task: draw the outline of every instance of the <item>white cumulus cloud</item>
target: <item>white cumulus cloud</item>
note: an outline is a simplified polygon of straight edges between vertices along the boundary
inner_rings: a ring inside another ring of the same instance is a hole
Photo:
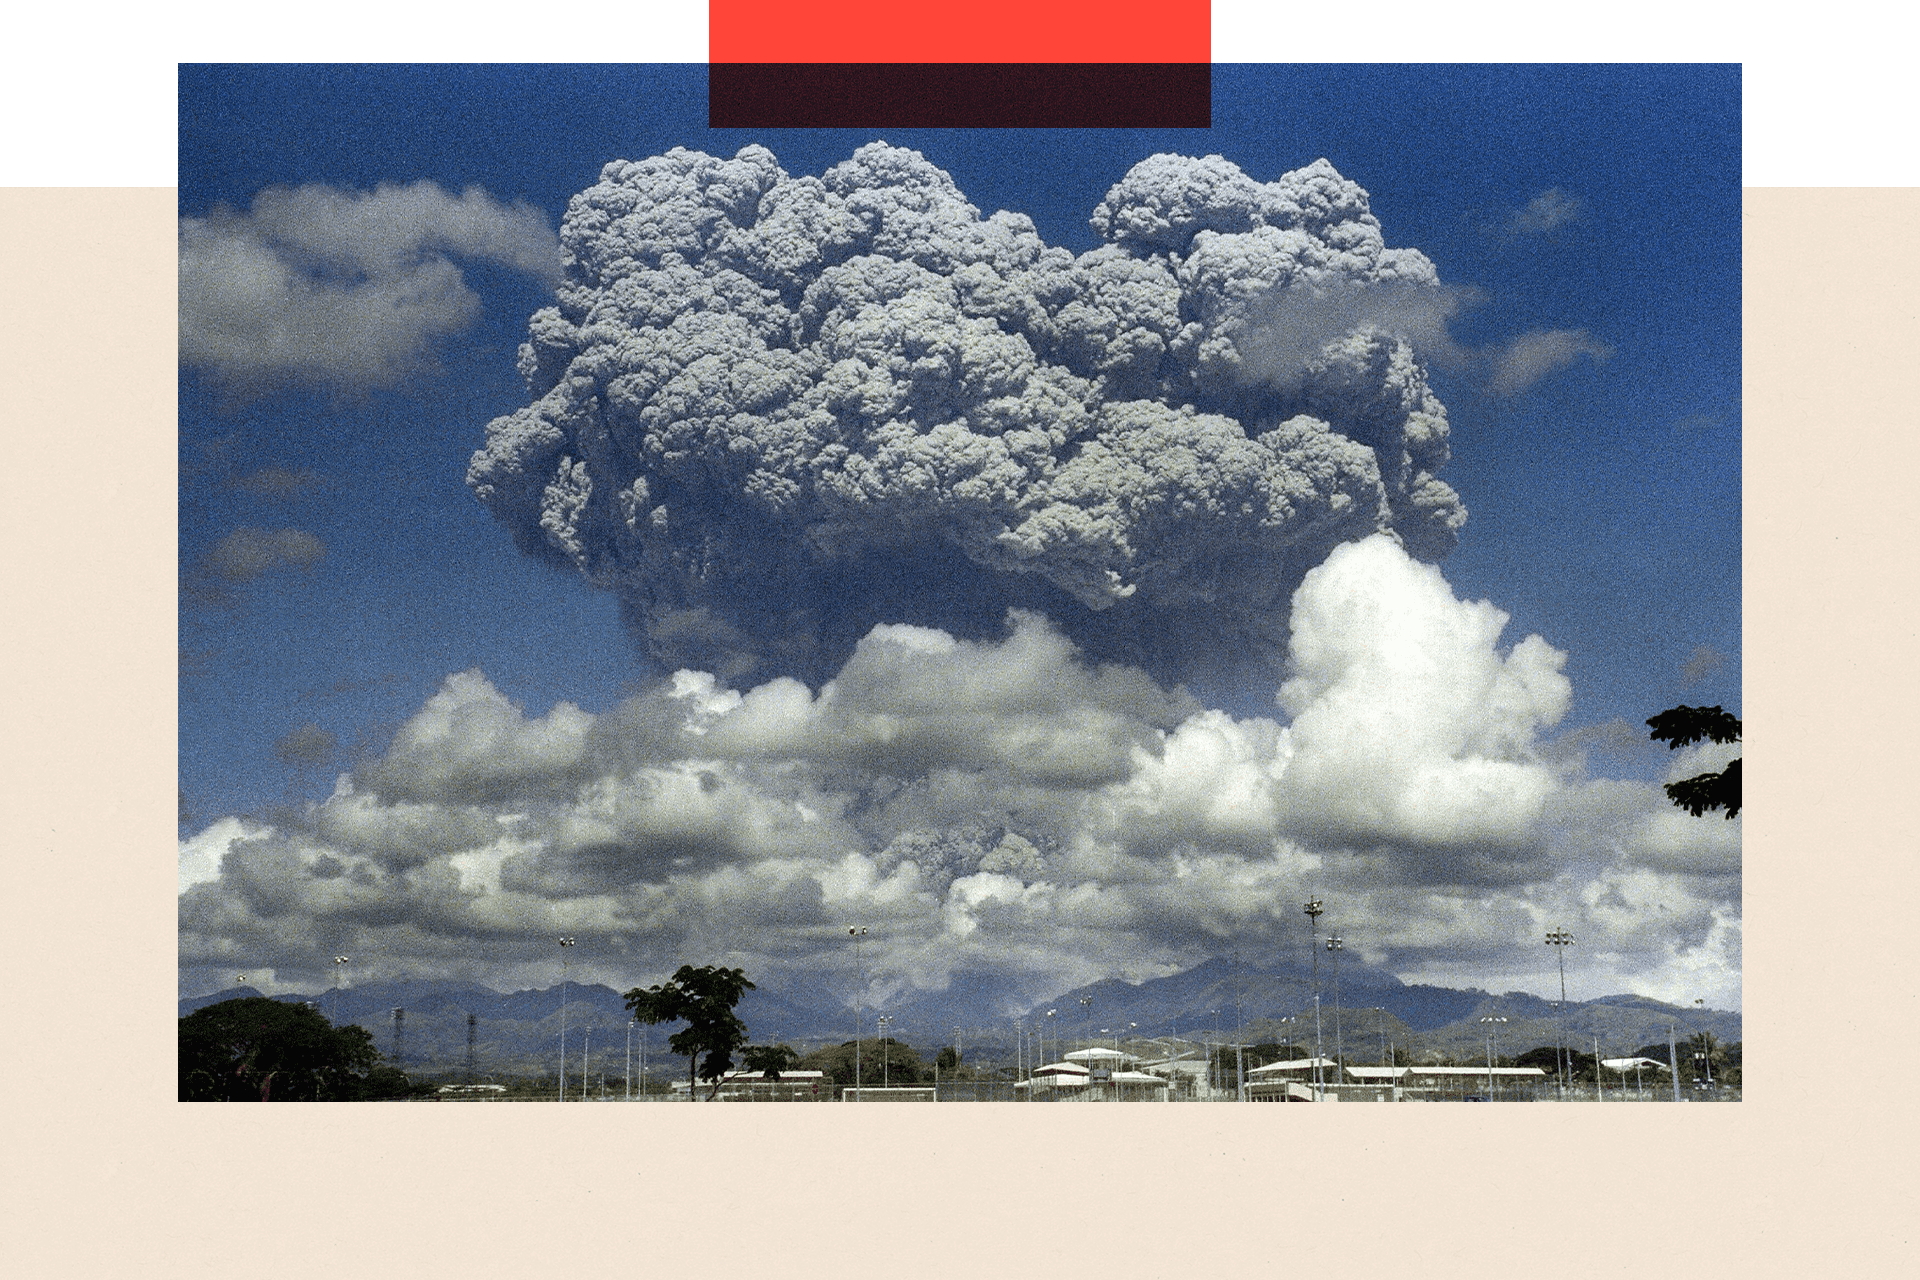
[[[1355,951],[1416,981],[1531,981],[1544,928],[1570,927],[1592,951],[1577,958],[1628,986],[1738,988],[1716,965],[1738,952],[1739,824],[1674,812],[1654,784],[1585,778],[1538,743],[1568,706],[1561,654],[1536,636],[1502,647],[1505,616],[1489,603],[1459,601],[1441,576],[1383,535],[1341,547],[1304,579],[1292,602],[1290,676],[1270,716],[1239,718],[1166,688],[1140,669],[1093,662],[1042,615],[1013,611],[997,637],[972,641],[916,624],[877,625],[819,689],[784,676],[741,689],[689,668],[597,716],[564,702],[537,716],[510,702],[478,671],[452,675],[376,758],[354,766],[327,800],[271,826],[227,817],[181,844],[182,969],[221,982],[238,961],[322,985],[332,953],[377,955],[409,972],[470,975],[477,956],[494,982],[543,981],[554,931],[591,939],[592,978],[628,985],[697,954],[837,990],[845,985],[844,924],[867,922],[874,998],[942,988],[959,972],[991,972],[1031,1000],[1104,975],[1168,973],[1233,948],[1270,955],[1291,946],[1301,899],[1319,894]],[[1715,757],[1694,749],[1674,765],[1690,769]]]
[[[383,184],[371,192],[345,191],[320,184],[263,190],[245,213],[221,208],[205,218],[182,217],[179,230],[180,359],[238,388],[258,388],[289,380],[350,390],[387,386],[432,366],[436,343],[473,323],[481,303],[448,255],[500,264],[546,282],[558,278],[558,246],[543,214],[527,205],[504,205],[476,187],[453,196],[429,180],[405,185]]]

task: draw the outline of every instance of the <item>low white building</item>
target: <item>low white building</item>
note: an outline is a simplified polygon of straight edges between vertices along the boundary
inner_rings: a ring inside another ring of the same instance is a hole
[[[1034,1070],[1029,1081],[1020,1082],[1015,1088],[1029,1087],[1035,1096],[1047,1093],[1071,1090],[1076,1091],[1083,1090],[1091,1081],[1092,1073],[1090,1069],[1077,1063],[1063,1061],[1045,1065]]]
[[[833,1087],[824,1072],[816,1070],[783,1070],[776,1079],[770,1079],[760,1072],[733,1070],[725,1073],[720,1080],[716,1101],[833,1101]],[[676,1080],[670,1085],[675,1096],[684,1100],[689,1088],[688,1080]],[[699,1099],[704,1101],[713,1088],[711,1083],[701,1080],[697,1085]]]
[[[1321,1085],[1337,1083],[1340,1068],[1335,1060],[1321,1057],[1278,1060],[1247,1071],[1246,1097],[1249,1101],[1266,1102],[1337,1100],[1337,1093],[1327,1092],[1316,1098],[1316,1074]]]
[[[1063,1056],[1066,1062],[1097,1070],[1103,1068],[1110,1069],[1136,1062],[1136,1058],[1119,1050],[1101,1046],[1071,1052]]]
[[[1023,1094],[1036,1100],[1125,1101],[1160,1101],[1168,1099],[1169,1081],[1161,1076],[1130,1070],[1091,1069],[1077,1061],[1064,1061],[1037,1068],[1029,1080],[1015,1083],[1016,1095]],[[1115,1050],[1081,1052],[1113,1055]],[[1093,1057],[1092,1061],[1114,1061],[1112,1057]]]
[[[1275,1062],[1249,1072],[1248,1097],[1253,1101],[1391,1101],[1510,1096],[1545,1081],[1545,1072],[1537,1067],[1396,1066],[1341,1066],[1334,1060],[1319,1058]],[[1320,1070],[1320,1085],[1313,1084],[1315,1066]]]

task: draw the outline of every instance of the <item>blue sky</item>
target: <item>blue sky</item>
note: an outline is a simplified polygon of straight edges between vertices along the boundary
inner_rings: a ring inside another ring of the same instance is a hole
[[[1740,80],[1733,67],[1218,67],[1210,131],[736,131],[705,128],[703,67],[183,67],[181,76],[180,215],[211,226],[271,188],[320,184],[351,193],[430,180],[451,195],[478,185],[502,208],[527,205],[553,227],[609,159],[644,159],[680,145],[722,157],[759,143],[792,175],[820,174],[876,138],[923,153],[981,210],[1027,213],[1042,241],[1082,254],[1100,244],[1087,216],[1134,164],[1157,152],[1222,156],[1261,183],[1322,157],[1366,192],[1387,244],[1425,253],[1456,305],[1423,367],[1451,422],[1451,458],[1439,473],[1471,513],[1440,569],[1459,601],[1487,600],[1510,615],[1500,650],[1534,633],[1565,654],[1566,711],[1534,726],[1526,751],[1560,771],[1561,819],[1525,883],[1604,906],[1637,876],[1679,876],[1693,932],[1664,940],[1625,925],[1597,981],[1739,1003],[1737,840],[1731,870],[1696,850],[1635,858],[1589,822],[1602,797],[1649,823],[1646,790],[1669,771],[1668,752],[1632,740],[1646,716],[1680,701],[1740,708]],[[551,283],[493,253],[446,251],[478,307],[423,340],[427,365],[397,378],[234,376],[225,356],[183,364],[181,379],[181,786],[187,839],[244,815],[282,842],[325,825],[310,809],[351,769],[365,789],[394,738],[452,674],[475,668],[531,722],[563,700],[599,716],[671,673],[648,663],[609,592],[523,554],[464,482],[488,421],[528,404],[514,354]],[[1118,972],[1144,976],[1265,934],[1250,924],[1175,942],[1159,936],[1085,943],[1072,964],[1021,952],[1029,986]],[[1501,959],[1487,940],[1408,938],[1370,957],[1412,978],[1533,986],[1541,958]],[[260,956],[210,946],[183,958],[183,984],[220,985],[221,956],[279,970],[297,988],[310,950],[346,943],[340,920],[305,941],[251,934]],[[902,921],[898,981],[933,981],[960,961]],[[1202,701],[1241,721],[1276,713],[1271,684],[1205,689]],[[631,920],[607,944],[630,967],[655,962]],[[443,951],[423,942],[415,963],[430,971]],[[1356,869],[1357,883],[1413,881]],[[1442,856],[1417,840],[1412,865]],[[524,974],[503,958],[499,984]],[[781,952],[803,971],[806,947]]]

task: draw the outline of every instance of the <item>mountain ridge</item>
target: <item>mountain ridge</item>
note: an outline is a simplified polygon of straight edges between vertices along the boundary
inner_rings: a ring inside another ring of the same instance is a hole
[[[1145,1053],[1151,1040],[1315,1043],[1311,973],[1307,966],[1256,968],[1217,956],[1180,973],[1135,983],[1108,977],[1008,1013],[1012,985],[992,974],[958,973],[946,989],[858,1009],[821,988],[748,991],[737,1009],[754,1043],[835,1044],[875,1033],[875,1018],[885,1013],[892,1037],[924,1049],[960,1041],[969,1058],[1012,1063],[1017,1053],[1032,1054],[1036,1025],[1052,1058],[1074,1043],[1132,1041]],[[1563,1037],[1577,1047],[1600,1038],[1603,1053],[1617,1053],[1703,1029],[1730,1043],[1742,1037],[1739,1012],[1682,1008],[1629,992],[1567,1002],[1563,1025],[1555,1002],[1527,993],[1407,984],[1391,973],[1350,961],[1342,965],[1337,1004],[1329,966],[1321,966],[1318,1044],[1329,1053],[1339,1039],[1352,1060],[1404,1060],[1410,1053],[1458,1057],[1507,1056]],[[502,992],[471,981],[403,978],[272,996],[279,1001],[312,1003],[334,1021],[364,1026],[384,1053],[394,1050],[392,1009],[404,1009],[399,1058],[410,1069],[459,1070],[466,1062],[469,1013],[474,1016],[474,1059],[491,1070],[549,1071],[559,1050],[563,1011],[562,985]],[[564,993],[567,1051],[572,1056],[591,1044],[618,1071],[627,1042],[647,1044],[651,1057],[664,1057],[667,1028],[647,1028],[634,1035],[622,994],[603,984],[567,982]],[[180,1016],[221,1000],[263,994],[250,986],[179,1000]]]

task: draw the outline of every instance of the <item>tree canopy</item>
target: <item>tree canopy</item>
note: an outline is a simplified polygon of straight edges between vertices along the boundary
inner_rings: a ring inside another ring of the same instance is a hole
[[[711,1083],[710,1099],[717,1094],[723,1075],[734,1067],[732,1054],[746,1045],[747,1027],[732,1011],[746,991],[757,989],[740,968],[682,965],[668,982],[644,989],[636,987],[625,993],[625,1002],[637,1020],[650,1024],[685,1021],[686,1028],[670,1036],[667,1044],[674,1053],[688,1057],[690,1098],[697,1079]]]
[[[360,1026],[335,1027],[313,1006],[246,996],[209,1005],[179,1020],[178,1042],[179,1062],[178,1097],[183,1101],[333,1101],[402,1096],[410,1089],[405,1074],[383,1063],[369,1032]]]
[[[1741,721],[1718,706],[1696,707],[1681,705],[1659,713],[1647,720],[1652,740],[1668,742],[1670,751],[1705,740],[1721,744],[1741,741]],[[1724,809],[1727,820],[1736,817],[1741,807],[1741,760],[1736,756],[1722,771],[1705,773],[1665,785],[1664,790],[1672,803],[1698,817],[1711,810]]]
[[[820,1048],[800,1059],[797,1065],[802,1069],[821,1070],[839,1087],[855,1084],[857,1069],[860,1084],[870,1087],[878,1085],[884,1080],[893,1084],[916,1084],[925,1082],[931,1074],[930,1065],[924,1062],[913,1048],[888,1037],[871,1037],[858,1041],[858,1065],[855,1041]],[[947,1078],[947,1072],[941,1071],[942,1078]]]
[[[769,1046],[748,1046],[742,1052],[742,1060],[747,1070],[761,1073],[766,1079],[777,1080],[782,1072],[792,1068],[799,1058],[798,1053],[787,1044]]]

